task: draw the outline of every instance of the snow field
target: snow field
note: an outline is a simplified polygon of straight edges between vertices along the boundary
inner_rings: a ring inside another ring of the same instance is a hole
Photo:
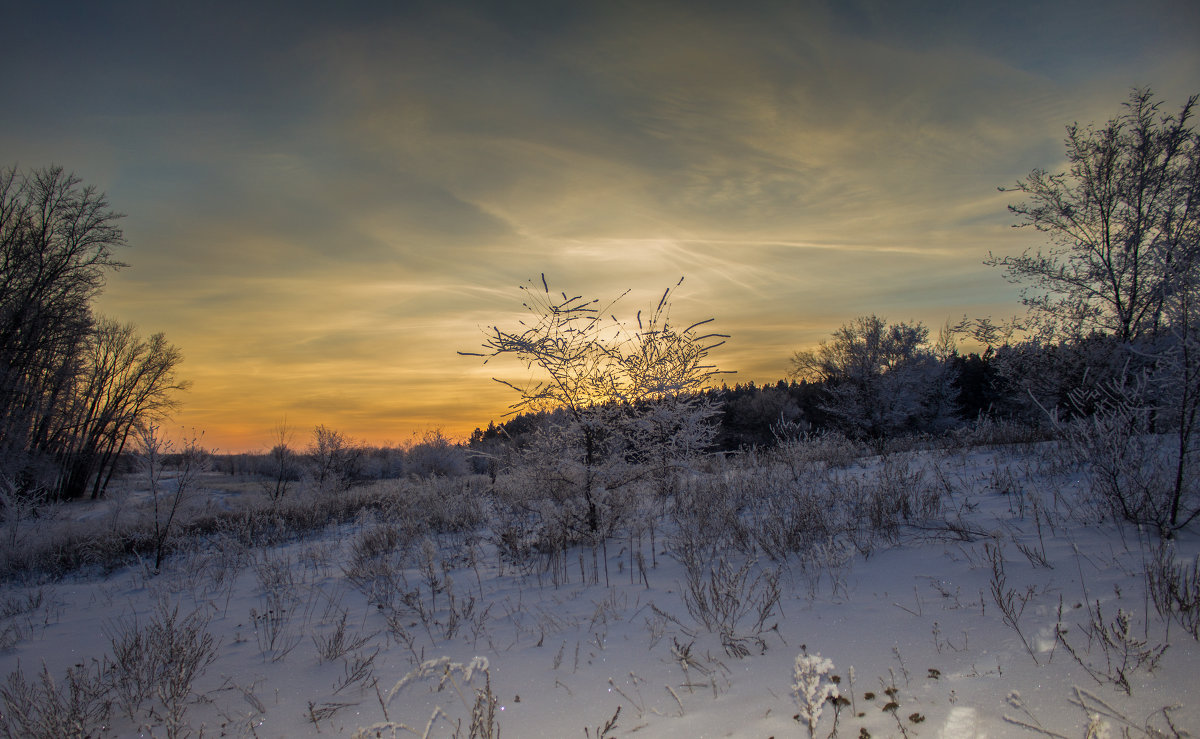
[[[176,701],[150,689],[85,732],[102,736],[414,736],[470,736],[473,710],[494,697],[494,722],[505,736],[808,737],[808,717],[820,709],[813,736],[983,738],[1034,736],[1184,736],[1200,727],[1200,656],[1194,636],[1155,609],[1144,574],[1159,544],[1150,534],[1095,518],[1082,472],[1042,447],[923,452],[802,474],[806,489],[833,508],[845,507],[832,491],[858,489],[890,475],[940,499],[936,509],[876,530],[843,511],[822,523],[841,527],[782,560],[769,558],[753,537],[769,524],[761,508],[794,469],[772,458],[714,473],[701,472],[680,499],[706,508],[670,515],[670,500],[645,505],[601,546],[578,545],[513,561],[488,524],[461,531],[422,529],[380,510],[285,545],[259,548],[227,537],[187,541],[157,575],[135,565],[110,574],[7,586],[0,596],[0,636],[6,728],[13,736],[14,674],[34,685],[43,666],[62,692],[68,668],[92,670],[112,684],[114,642],[133,633],[152,633],[174,611],[174,630],[192,614],[213,641],[211,657]],[[1190,563],[1200,542],[1190,531],[1174,543],[1173,557]],[[809,687],[794,691],[800,655],[812,655]],[[718,515],[730,501],[745,530]],[[644,516],[659,516],[653,551]],[[176,644],[175,660],[188,656],[189,644]],[[804,705],[804,694],[822,696],[820,706]],[[776,519],[800,509],[772,507]],[[829,703],[833,685],[846,702]],[[677,530],[690,521],[701,531]]]

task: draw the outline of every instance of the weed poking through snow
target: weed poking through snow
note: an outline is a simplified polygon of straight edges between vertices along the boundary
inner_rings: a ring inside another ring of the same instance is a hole
[[[825,703],[832,700],[836,701],[840,696],[837,685],[829,677],[834,668],[833,662],[817,653],[811,655],[805,652],[796,657],[793,675],[792,693],[799,707],[796,719],[807,728],[809,737],[814,737]]]

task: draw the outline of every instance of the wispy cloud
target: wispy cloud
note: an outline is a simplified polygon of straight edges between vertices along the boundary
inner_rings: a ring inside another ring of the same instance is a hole
[[[1,81],[0,150],[25,167],[59,160],[104,189],[127,218],[131,268],[113,278],[100,308],[182,345],[193,388],[180,422],[205,427],[222,448],[265,446],[283,415],[300,428],[323,422],[360,437],[395,440],[434,424],[460,434],[504,412],[508,398],[479,363],[454,353],[478,345],[480,327],[519,316],[517,284],[544,271],[562,288],[608,297],[632,287],[631,313],[685,273],[677,313],[715,318],[731,339],[717,360],[744,381],[780,378],[792,349],[818,340],[853,315],[872,312],[939,323],[948,316],[1016,309],[1013,289],[980,262],[988,251],[1018,252],[1036,235],[1010,230],[1006,194],[995,191],[1038,166],[1058,166],[1064,125],[1112,116],[1131,85],[1152,84],[1172,102],[1196,90],[1198,11],[1188,2],[991,5],[890,2],[638,3],[474,3],[258,4],[251,8],[138,3],[25,5],[11,17],[12,58],[34,60]],[[46,56],[47,38],[61,40],[60,53]]]

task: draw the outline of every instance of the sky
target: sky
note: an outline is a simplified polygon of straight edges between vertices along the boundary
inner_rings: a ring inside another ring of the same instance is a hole
[[[621,2],[85,2],[23,3],[0,0],[7,60],[0,84],[0,165],[27,169],[56,163],[108,194],[130,245],[97,304],[98,313],[165,335],[185,353],[179,373],[192,383],[170,425],[204,432],[206,443],[224,452],[269,449],[284,423],[302,447],[318,423],[370,444],[399,444],[433,430],[458,438],[503,416],[515,396],[491,377],[527,378],[517,364],[484,364],[457,352],[479,349],[485,327],[515,328],[522,315],[520,285],[544,273],[552,288],[607,300],[632,290],[618,305],[630,317],[684,276],[672,312],[683,323],[709,318],[730,339],[712,355],[729,382],[773,382],[786,376],[789,358],[860,314],[939,326],[963,316],[1005,318],[1022,312],[1016,288],[982,260],[1044,244],[1006,211],[1015,194],[998,191],[1037,168],[1062,169],[1065,126],[1111,119],[1134,86],[1150,86],[1170,109],[1200,90],[1200,6],[1191,1],[1107,2]]]

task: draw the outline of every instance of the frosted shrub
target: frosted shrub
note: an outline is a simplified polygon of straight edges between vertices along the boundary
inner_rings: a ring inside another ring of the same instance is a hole
[[[369,602],[386,603],[390,598],[377,599],[385,594],[389,595],[399,588],[402,577],[403,559],[411,544],[396,527],[386,522],[366,528],[351,539],[351,551],[348,560],[342,567],[347,580],[368,595]]]
[[[421,730],[386,717],[388,704],[408,685],[421,681],[437,679],[435,690],[440,693],[453,691],[453,695],[457,696],[462,712],[470,714],[469,739],[497,739],[500,735],[497,712],[498,701],[491,687],[489,663],[485,657],[477,656],[465,663],[452,662],[448,657],[427,660],[401,678],[388,692],[380,697],[380,704],[385,713],[385,720],[366,727],[361,727],[352,735],[356,739],[375,739],[386,735],[394,739],[403,733],[426,737],[431,736],[434,727],[440,720],[454,729],[454,736],[461,736],[462,720],[451,718],[451,709],[438,704]],[[483,675],[483,685],[474,689],[470,697],[462,689],[478,675]]]
[[[537,516],[500,493],[498,494],[489,529],[491,543],[497,548],[497,554],[509,562],[519,565],[532,562],[539,540],[540,526]]]
[[[928,433],[920,432],[913,432],[886,436],[878,440],[872,442],[872,447],[878,449],[881,454],[886,455],[908,454],[919,451],[932,449],[936,447],[936,438]]]
[[[758,635],[762,633],[771,614],[778,606],[781,593],[778,570],[758,570],[754,559],[748,559],[739,567],[735,567],[722,555],[714,563],[710,564],[694,561],[685,561],[686,580],[681,595],[689,614],[709,631],[720,635],[724,647],[729,656],[742,657],[750,654],[747,643],[755,643],[761,651],[765,651],[765,643]]]
[[[418,477],[458,477],[466,474],[468,469],[467,456],[462,446],[453,442],[445,437],[440,430],[426,432],[420,440],[413,440],[405,449],[404,466],[406,474]]]
[[[23,492],[9,475],[0,473],[0,524],[3,532],[0,536],[0,544],[7,550],[19,550],[25,543],[25,539],[37,529],[30,522],[36,517],[39,507],[45,503],[48,497],[44,490],[36,489],[30,492]]]
[[[558,429],[534,434],[529,446],[520,451],[520,462],[506,474],[498,476],[490,497],[495,509],[491,513],[492,539],[506,559],[519,566],[529,566],[534,558],[544,559],[543,566],[558,583],[564,581],[567,550],[578,546],[591,547],[593,553],[630,521],[633,512],[639,509],[639,497],[648,494],[637,470],[616,455],[602,461],[584,465],[576,455],[579,445],[567,440],[571,430]]]
[[[786,561],[790,555],[805,552],[817,543],[838,535],[846,525],[840,506],[829,494],[828,473],[809,470],[800,472],[797,478],[768,486],[768,498],[756,506],[751,522],[752,537],[760,550],[775,561]]]
[[[1082,644],[1073,645],[1066,639],[1068,631],[1060,622],[1056,627],[1056,639],[1078,664],[1100,684],[1110,683],[1124,691],[1126,695],[1132,695],[1131,679],[1136,677],[1135,673],[1142,670],[1148,673],[1153,673],[1170,644],[1153,643],[1147,638],[1138,638],[1137,633],[1147,634],[1146,628],[1136,629],[1130,613],[1118,608],[1115,618],[1105,621],[1098,601],[1087,606],[1089,621],[1078,625],[1081,631],[1086,637],[1086,647]],[[1091,657],[1094,646],[1099,646],[1104,658],[1103,664],[1096,658]]]
[[[859,518],[859,549],[873,538],[893,543],[899,540],[902,526],[921,523],[940,516],[943,511],[942,490],[924,478],[924,469],[912,467],[903,457],[886,457],[878,472],[863,481],[848,481],[847,492],[853,502],[852,508]]]
[[[836,700],[840,697],[837,685],[828,678],[835,666],[831,660],[823,657],[818,653],[810,655],[805,652],[796,657],[793,676],[792,693],[799,706],[798,720],[807,727],[809,736],[813,737],[821,717],[823,706],[827,701]]]
[[[810,599],[816,597],[822,579],[826,579],[834,596],[840,588],[848,595],[847,586],[847,575],[852,563],[856,544],[842,537],[830,536],[824,539],[813,542],[799,554],[799,568],[808,582],[808,594]]]
[[[147,624],[140,624],[136,618],[119,622],[111,628],[112,663],[108,681],[119,707],[133,720],[143,711],[142,704],[155,698],[162,708],[144,708],[147,719],[163,721],[168,736],[181,736],[187,733],[185,719],[188,704],[193,698],[192,685],[217,658],[217,640],[208,632],[209,616],[202,609],[182,616],[178,606],[160,602]]]
[[[435,477],[382,480],[353,487],[340,496],[321,496],[313,500],[313,506],[329,506],[328,501],[345,500],[344,515],[331,516],[339,520],[352,520],[368,509],[376,519],[397,527],[406,540],[431,533],[473,530],[486,520],[486,478],[481,476],[458,477]]]
[[[678,490],[680,477],[700,459],[715,440],[718,429],[713,420],[721,412],[716,402],[704,396],[693,394],[659,393],[654,400],[626,408],[627,418],[622,419],[620,432],[628,445],[627,457],[636,464],[647,470],[654,490],[661,497],[672,495]]]
[[[432,478],[410,481],[402,487],[394,514],[402,521],[418,521],[426,530],[435,532],[470,531],[482,524],[487,519],[484,503],[487,478],[479,476],[468,477]]]
[[[720,475],[707,476],[686,480],[669,509],[669,516],[674,529],[668,537],[668,549],[675,558],[686,563],[692,561],[711,561],[724,552],[733,551],[749,554],[753,552],[752,530],[741,517],[759,492],[763,480],[750,476],[740,469],[734,468]]]
[[[1173,529],[1172,512],[1179,453],[1170,446],[1171,437],[1146,433],[1150,423],[1150,410],[1119,406],[1076,421],[1068,427],[1068,444],[1079,460],[1090,466],[1090,495],[1086,503],[1101,516],[1150,526],[1163,538],[1170,538]],[[1194,485],[1186,484],[1195,479],[1194,470],[1185,465],[1181,497],[1186,509],[1197,497]]]
[[[822,460],[830,467],[848,467],[854,464],[865,452],[862,446],[841,433],[833,430],[812,434],[808,439],[809,453],[816,458]]]
[[[524,557],[540,554],[556,554],[587,540],[587,521],[588,509],[586,503],[566,490],[566,485],[554,480],[538,485],[537,475],[520,470],[498,479],[495,489],[495,521],[499,524],[494,531],[507,554],[517,563]],[[601,508],[596,506],[597,521]]]
[[[1079,418],[1067,426],[1067,443],[1080,460],[1089,465],[1093,507],[1102,513],[1110,513],[1115,519],[1153,528],[1162,539],[1169,539],[1200,515],[1200,487],[1196,484],[1200,465],[1194,453],[1192,420],[1170,418],[1174,409],[1159,395],[1165,388],[1169,397],[1173,378],[1144,374],[1122,376],[1096,388],[1072,393],[1071,402],[1078,409],[1096,408],[1089,416]],[[1181,401],[1185,407],[1195,401]],[[1155,433],[1167,428],[1168,434]]]
[[[1200,555],[1189,565],[1176,559],[1173,546],[1161,545],[1155,552],[1153,559],[1146,567],[1147,587],[1157,611],[1164,618],[1175,618],[1193,638],[1200,640]]]
[[[845,468],[855,463],[866,451],[863,447],[835,429],[816,432],[789,432],[784,426],[777,424],[771,427],[776,440],[773,456],[796,472],[802,469],[822,464],[828,468]]]
[[[1015,444],[1031,444],[1046,440],[1049,435],[1045,429],[1028,422],[994,417],[989,415],[980,415],[974,423],[952,430],[948,435],[948,439],[960,449],[969,449],[977,447],[996,447]]]
[[[102,666],[94,660],[91,666],[80,664],[67,670],[63,680],[56,682],[45,665],[36,677],[27,679],[18,667],[0,686],[0,735],[8,739],[60,739],[68,737],[83,737],[100,736],[112,712],[112,702],[107,693]]]

